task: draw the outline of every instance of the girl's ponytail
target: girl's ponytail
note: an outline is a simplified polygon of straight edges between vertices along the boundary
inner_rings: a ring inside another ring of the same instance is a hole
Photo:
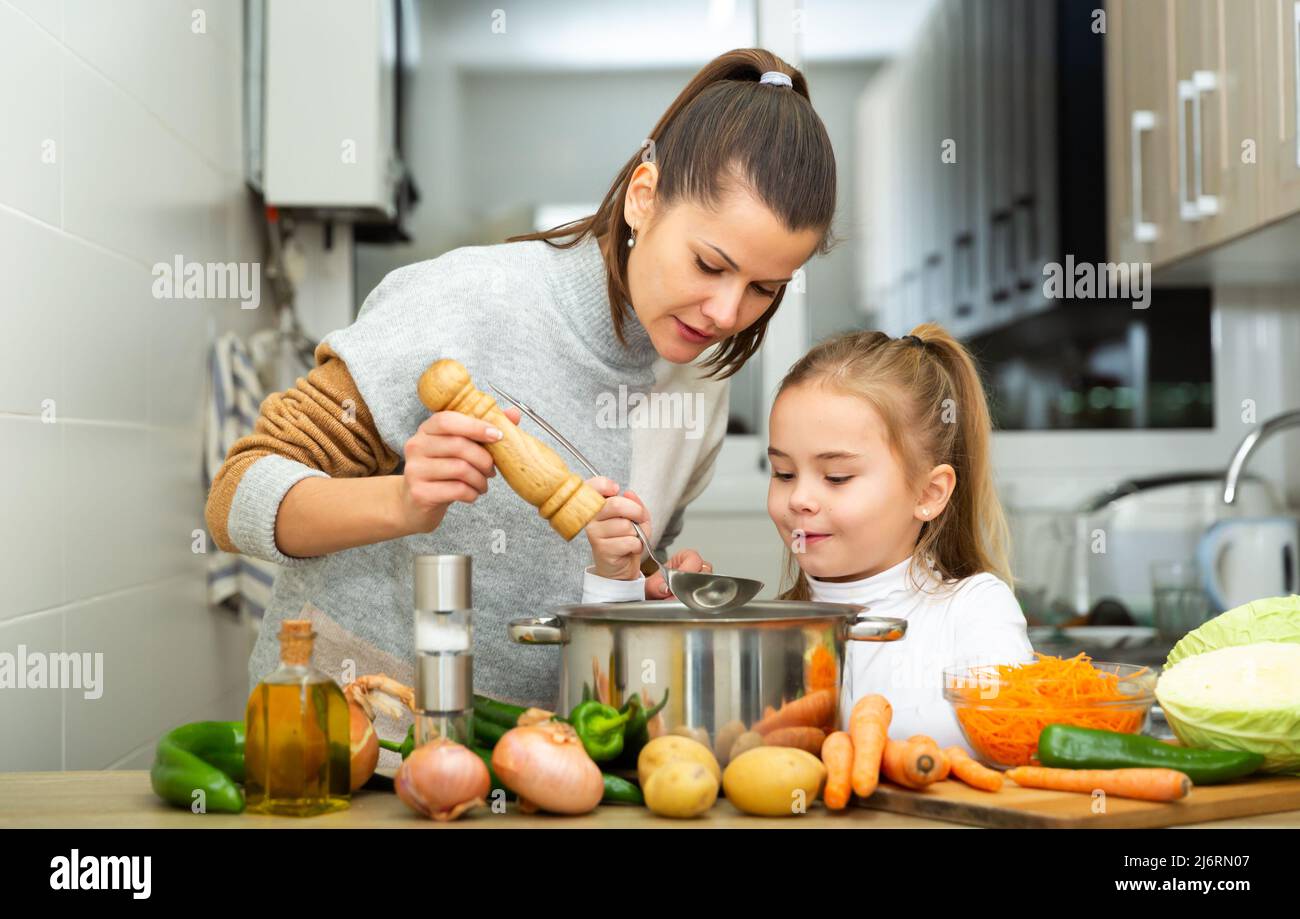
[[[923,524],[916,554],[933,558],[946,577],[963,578],[987,570],[1013,586],[1009,563],[1009,540],[1007,523],[994,483],[991,456],[992,422],[979,372],[969,351],[938,323],[924,323],[910,332],[942,367],[951,383],[951,403],[940,402],[939,423],[954,426],[954,435],[947,455],[934,461],[951,463],[956,473],[957,485],[943,514],[934,521]]]

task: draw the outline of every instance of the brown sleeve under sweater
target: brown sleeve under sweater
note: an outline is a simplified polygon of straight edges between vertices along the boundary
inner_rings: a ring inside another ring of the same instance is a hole
[[[271,394],[262,402],[253,432],[233,443],[211,486],[205,512],[208,528],[218,548],[228,552],[238,552],[229,537],[228,516],[240,481],[245,471],[262,456],[279,455],[323,472],[332,477],[358,477],[390,474],[402,459],[388,448],[378,433],[375,422],[343,360],[324,342],[315,349],[316,366],[290,389]]]

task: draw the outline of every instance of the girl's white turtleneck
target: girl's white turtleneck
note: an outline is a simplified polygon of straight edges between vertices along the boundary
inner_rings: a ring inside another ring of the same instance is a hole
[[[907,620],[905,638],[895,642],[847,642],[840,705],[841,726],[846,729],[853,704],[864,695],[878,693],[890,702],[893,712],[889,735],[899,741],[918,733],[932,737],[943,747],[956,744],[973,753],[963,738],[951,704],[943,698],[943,669],[950,667],[1019,662],[1033,659],[1025,618],[1011,589],[993,574],[981,573],[945,586],[930,571],[928,583],[918,570],[917,579],[929,592],[919,589],[909,574],[910,557],[883,572],[851,582],[830,582],[808,577],[813,601],[866,605],[870,615]]]
[[[909,574],[910,558],[870,577],[848,582],[830,582],[808,577],[813,601],[868,606],[869,615],[907,620],[905,639],[893,642],[846,642],[840,709],[841,726],[846,728],[853,704],[865,694],[882,694],[894,710],[889,735],[898,741],[920,733],[934,738],[941,747],[958,745],[973,753],[961,734],[952,706],[943,697],[943,670],[949,667],[1020,662],[1033,659],[1025,618],[1011,589],[995,575],[982,573],[942,586],[932,572],[919,588]],[[585,572],[583,603],[614,602],[644,599],[644,577],[623,582],[598,577],[589,569]]]

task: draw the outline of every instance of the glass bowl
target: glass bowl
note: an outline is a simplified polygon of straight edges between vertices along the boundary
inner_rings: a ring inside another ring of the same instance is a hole
[[[1038,736],[1045,725],[1056,723],[1128,733],[1139,733],[1143,728],[1155,699],[1154,690],[1158,672],[1154,668],[1122,663],[1090,661],[1095,669],[1115,677],[1116,688],[1121,698],[1105,700],[1080,700],[1076,703],[1056,701],[1036,707],[1034,700],[1003,693],[1008,683],[1000,675],[997,665],[949,668],[943,671],[945,699],[953,705],[962,734],[980,762],[997,770],[1036,764]],[[1059,686],[1060,680],[1043,679],[1035,683],[1041,687],[1044,699],[1061,700],[1065,695]]]

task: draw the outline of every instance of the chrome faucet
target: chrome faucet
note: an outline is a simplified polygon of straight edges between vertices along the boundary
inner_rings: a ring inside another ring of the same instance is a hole
[[[1278,431],[1293,427],[1300,427],[1300,410],[1292,410],[1270,418],[1248,433],[1237,448],[1226,472],[1223,499],[1225,504],[1230,505],[1234,503],[1238,481],[1244,471],[1247,460],[1258,445],[1264,440]]]

